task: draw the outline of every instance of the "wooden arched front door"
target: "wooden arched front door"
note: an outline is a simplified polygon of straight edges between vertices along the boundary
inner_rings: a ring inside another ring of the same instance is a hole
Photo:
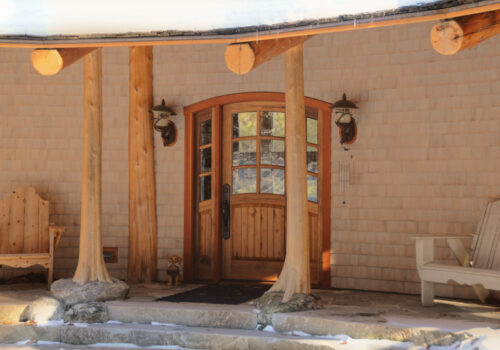
[[[285,133],[286,121],[284,95],[277,93],[248,93],[224,96],[201,102],[186,108],[186,177],[184,279],[217,281],[221,279],[271,281],[276,280],[281,270],[285,255],[286,238],[285,215]],[[324,102],[306,98],[307,155],[308,189],[309,227],[311,242],[311,280],[315,285],[329,286],[330,264],[330,105]]]

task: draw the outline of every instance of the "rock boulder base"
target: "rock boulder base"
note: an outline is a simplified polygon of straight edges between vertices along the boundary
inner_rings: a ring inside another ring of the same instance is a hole
[[[106,283],[98,281],[94,281],[81,285],[72,281],[71,279],[61,279],[54,282],[51,286],[51,291],[54,297],[62,300],[65,304],[70,306],[72,305],[93,302],[97,301],[102,302],[110,300],[121,300],[126,297],[129,291],[129,287],[126,283],[115,278],[113,278],[113,283]]]
[[[99,302],[89,302],[91,303],[78,304],[72,305],[69,310],[65,312],[64,317],[64,322],[67,323],[75,322],[82,323],[104,323],[109,321],[109,317],[107,307],[105,303]]]
[[[282,303],[284,292],[266,292],[259,298],[255,300],[255,305],[260,311],[257,318],[258,324],[271,325],[272,323],[272,315],[275,313],[298,312],[300,311],[322,309],[322,304],[319,298],[317,298],[312,295],[296,294],[286,303]]]
[[[28,305],[24,310],[20,317],[19,321],[22,322],[30,321],[34,321],[38,323],[43,323],[50,320],[59,320],[63,318],[64,312],[64,304],[60,301],[56,299],[48,297],[40,297]]]

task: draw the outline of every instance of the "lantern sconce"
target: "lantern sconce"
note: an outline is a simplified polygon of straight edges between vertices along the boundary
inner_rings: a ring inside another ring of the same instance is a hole
[[[335,114],[336,118],[335,124],[339,127],[340,143],[343,144],[352,144],[356,140],[357,130],[356,122],[352,114],[352,109],[359,109],[353,102],[346,99],[346,95],[344,92],[342,99],[335,102],[332,106],[333,110]]]
[[[170,146],[174,144],[176,140],[177,136],[177,130],[174,122],[169,119],[171,116],[175,116],[176,114],[171,108],[165,105],[165,101],[166,100],[162,99],[162,104],[153,107],[150,111],[152,113],[153,127],[155,131],[160,131],[164,146]]]

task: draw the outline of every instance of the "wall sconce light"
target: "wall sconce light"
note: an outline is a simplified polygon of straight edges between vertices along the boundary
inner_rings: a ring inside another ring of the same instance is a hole
[[[356,122],[352,114],[352,109],[358,109],[358,107],[352,102],[346,99],[346,95],[344,92],[342,99],[337,101],[332,105],[336,118],[335,124],[339,127],[340,143],[343,144],[351,144],[356,140],[357,129]]]
[[[165,101],[166,100],[162,99],[162,104],[153,107],[150,111],[152,113],[153,125],[154,130],[160,131],[164,146],[169,146],[174,144],[176,140],[177,134],[177,130],[175,124],[170,120],[170,116],[175,116],[176,114],[171,108],[165,105]]]

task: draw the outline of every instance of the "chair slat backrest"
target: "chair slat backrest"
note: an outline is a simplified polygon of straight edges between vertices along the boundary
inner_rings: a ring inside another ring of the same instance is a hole
[[[483,213],[482,218],[478,226],[478,230],[472,244],[471,256],[472,266],[478,268],[500,270],[500,201],[496,201],[488,204]]]
[[[49,252],[49,206],[48,202],[40,198],[33,187],[26,188],[18,187],[12,194],[0,201],[0,254],[33,253],[44,253]]]

